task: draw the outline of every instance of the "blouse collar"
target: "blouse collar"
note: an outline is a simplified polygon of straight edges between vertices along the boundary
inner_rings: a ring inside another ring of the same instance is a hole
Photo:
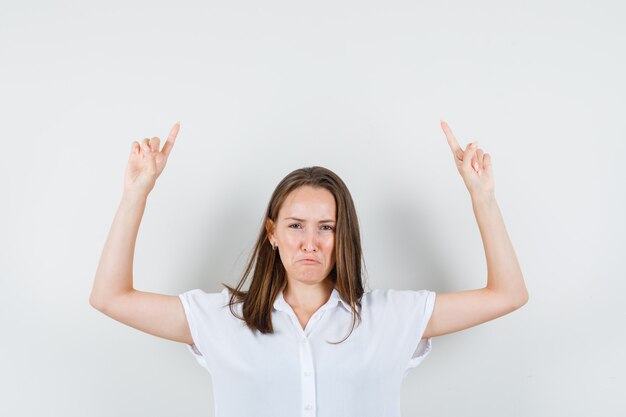
[[[319,310],[336,307],[339,303],[346,311],[351,312],[350,306],[340,295],[337,289],[333,288],[329,299]],[[282,290],[278,295],[273,305],[274,309],[281,311],[287,311],[292,307],[285,301]]]

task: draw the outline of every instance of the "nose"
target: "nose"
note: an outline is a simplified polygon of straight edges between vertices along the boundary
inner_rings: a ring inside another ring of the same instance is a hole
[[[318,244],[317,239],[317,232],[314,230],[309,230],[305,235],[304,239],[302,243],[302,249],[306,252],[317,251]]]

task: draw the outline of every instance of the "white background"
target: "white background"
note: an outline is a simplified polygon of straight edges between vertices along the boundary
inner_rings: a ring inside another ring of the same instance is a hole
[[[213,416],[211,379],[182,344],[148,335],[108,318],[91,307],[88,300],[97,264],[122,193],[123,175],[132,141],[154,136],[165,138],[174,121],[181,120],[180,133],[167,165],[150,197],[136,243],[134,275],[136,289],[174,295],[193,288],[220,292],[222,282],[235,286],[260,227],[265,207],[276,184],[293,169],[319,164],[336,172],[351,189],[361,223],[367,288],[427,289],[442,292],[484,287],[487,263],[469,197],[438,121],[447,120],[462,146],[475,139],[492,156],[497,199],[529,288],[530,302],[510,315],[454,334],[434,338],[431,356],[407,376],[402,387],[403,416],[616,416],[626,407],[624,358],[626,213],[625,5],[618,1],[419,1],[191,1],[23,2],[3,0],[0,4],[0,192],[0,416]]]

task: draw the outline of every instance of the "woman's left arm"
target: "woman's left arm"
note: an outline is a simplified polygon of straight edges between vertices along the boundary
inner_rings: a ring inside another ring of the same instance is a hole
[[[487,266],[487,284],[485,288],[449,293],[437,293],[433,312],[423,336],[425,338],[447,334],[468,328],[496,318],[518,309],[528,301],[528,293],[520,267],[513,246],[506,230],[502,216],[495,198],[493,174],[490,155],[479,149],[476,142],[469,144],[463,151],[446,123],[442,121],[441,125],[453,153],[456,165],[467,187],[471,197],[473,210],[478,224],[486,256]]]

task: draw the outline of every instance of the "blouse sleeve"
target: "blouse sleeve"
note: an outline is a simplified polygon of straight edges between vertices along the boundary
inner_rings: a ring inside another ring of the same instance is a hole
[[[414,341],[410,344],[412,352],[406,365],[405,375],[413,368],[420,364],[431,351],[432,347],[432,338],[422,339],[423,335],[433,312],[436,295],[434,291],[423,290],[415,291],[411,290],[407,290],[405,294],[409,297],[404,298],[406,311],[406,317],[411,334],[410,340]]]
[[[210,359],[207,355],[208,349],[206,342],[210,336],[206,333],[216,333],[211,329],[215,326],[217,311],[223,300],[226,289],[219,293],[207,293],[200,289],[192,289],[179,295],[193,340],[193,345],[186,344],[187,349],[201,366],[210,371]]]

